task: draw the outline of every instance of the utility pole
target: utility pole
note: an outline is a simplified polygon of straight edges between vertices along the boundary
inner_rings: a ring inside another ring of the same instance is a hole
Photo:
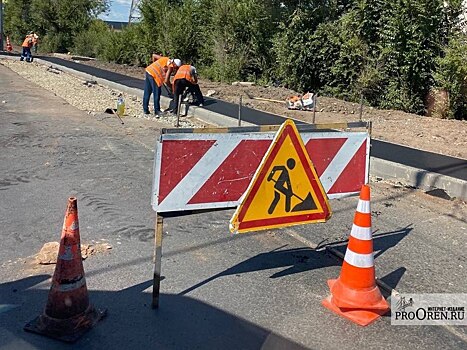
[[[139,10],[139,6],[141,2],[141,0],[132,0],[130,10],[128,23],[129,25],[136,20],[140,19]]]

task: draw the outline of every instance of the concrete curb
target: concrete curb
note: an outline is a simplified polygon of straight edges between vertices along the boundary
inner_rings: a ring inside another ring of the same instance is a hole
[[[398,181],[406,185],[421,189],[427,191],[435,189],[442,189],[451,197],[458,198],[467,202],[467,182],[462,180],[396,163],[373,157],[371,157],[370,166],[370,174],[386,180]],[[34,61],[43,65],[54,67],[68,73],[87,80],[93,80],[100,84],[122,92],[143,98],[143,90],[128,87],[123,85],[66,67],[40,59],[34,59]],[[238,126],[238,121],[233,118],[198,107],[193,106],[189,106],[186,115],[197,118],[205,122],[216,126],[229,127]],[[171,99],[161,95],[161,107],[168,108]],[[251,123],[242,122],[242,126],[251,126],[256,125]],[[7,59],[17,59],[17,57],[3,56]]]
[[[399,181],[404,184],[427,191],[430,191],[436,189],[443,189],[450,197],[454,197],[467,201],[467,182],[459,179],[420,169],[373,157],[371,157],[370,164],[370,174],[381,178],[385,180],[390,180]]]

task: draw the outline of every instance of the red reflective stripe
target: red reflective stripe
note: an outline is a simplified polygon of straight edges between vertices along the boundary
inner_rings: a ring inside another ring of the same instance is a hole
[[[170,193],[212,146],[215,142],[215,140],[202,140],[180,141],[175,140],[171,141],[165,141],[163,144],[163,154],[161,160],[161,173],[159,188],[159,203],[162,203],[166,196]]]
[[[360,240],[356,238],[352,237],[350,237],[350,238],[347,249],[349,249],[354,252],[358,254],[368,254],[373,253],[373,241],[371,240]]]
[[[345,284],[351,288],[357,289],[366,288],[371,288],[375,286],[375,271],[374,267],[368,268],[361,268],[351,265],[344,260],[341,271],[340,278],[341,281],[345,281]]]
[[[194,196],[190,200],[187,204],[193,204],[211,202],[214,195],[217,201],[222,202],[237,201],[245,191],[269,146],[271,142],[270,140],[242,140],[238,145],[228,156],[212,175],[206,180],[204,184]],[[244,175],[239,177],[239,173]]]
[[[366,214],[356,211],[355,213],[354,220],[354,224],[361,227],[371,227],[371,214]]]
[[[367,141],[365,140],[336,180],[332,186],[328,191],[328,194],[351,192],[355,192],[360,191],[361,187],[364,183],[365,179],[366,161],[366,157]]]

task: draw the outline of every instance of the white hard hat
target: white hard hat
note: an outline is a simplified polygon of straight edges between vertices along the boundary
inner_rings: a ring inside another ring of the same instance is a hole
[[[181,60],[179,59],[174,59],[173,62],[176,66],[180,67],[182,64]]]

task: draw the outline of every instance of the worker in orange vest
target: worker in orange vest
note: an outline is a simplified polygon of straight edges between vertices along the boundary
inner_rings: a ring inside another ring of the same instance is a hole
[[[146,68],[145,75],[145,82],[143,98],[143,111],[145,114],[149,114],[149,100],[152,93],[154,96],[154,111],[156,116],[162,115],[160,108],[160,102],[161,88],[163,84],[170,87],[170,76],[176,72],[181,65],[181,61],[178,59],[170,59],[169,57],[153,54],[152,58],[154,62]]]
[[[198,81],[197,72],[195,67],[191,65],[182,65],[177,71],[174,77],[173,83],[174,101],[174,108],[172,113],[177,114],[180,97],[184,95],[185,90],[190,93],[194,96],[197,106],[204,106],[204,99],[199,86]]]
[[[33,58],[32,59],[31,48],[33,44],[33,32],[29,32],[26,36],[22,44],[22,53],[20,59],[21,62],[26,58],[26,62],[32,62]]]

